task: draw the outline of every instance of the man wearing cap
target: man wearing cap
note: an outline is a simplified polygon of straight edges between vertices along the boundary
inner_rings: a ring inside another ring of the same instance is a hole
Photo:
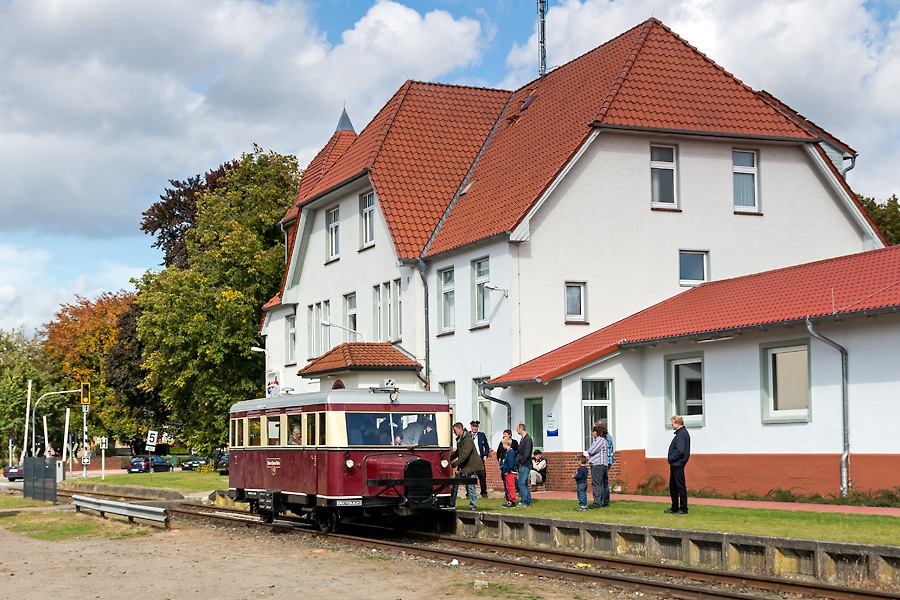
[[[485,433],[479,431],[480,421],[474,420],[470,422],[472,438],[478,453],[484,464],[486,459],[490,454],[490,447]],[[481,496],[483,499],[488,497],[486,482],[486,470],[483,468],[475,473],[479,481]]]

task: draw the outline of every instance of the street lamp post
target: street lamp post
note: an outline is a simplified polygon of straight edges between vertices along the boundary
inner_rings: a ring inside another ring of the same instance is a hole
[[[321,320],[320,323],[323,326],[329,327],[333,327],[344,330],[357,336],[360,341],[365,342],[363,333],[353,329],[332,322],[327,320]]]
[[[36,410],[39,403],[43,398],[47,396],[81,392],[80,388],[75,390],[68,390],[55,392],[51,392],[44,394],[37,399],[32,410],[32,438],[31,443],[32,456],[35,456],[36,425],[35,419],[36,417]]]

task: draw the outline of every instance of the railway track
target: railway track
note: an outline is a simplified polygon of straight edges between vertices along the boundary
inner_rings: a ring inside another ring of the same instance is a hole
[[[466,565],[517,572],[546,578],[583,582],[677,599],[749,599],[793,596],[837,600],[877,600],[900,599],[900,594],[824,584],[655,563],[624,558],[579,554],[544,548],[534,548],[447,536],[408,532],[404,535],[417,543],[396,540],[396,532],[375,527],[355,526],[369,531],[369,535],[326,534],[302,525],[300,519],[278,520],[271,524],[263,524],[257,517],[244,511],[207,506],[185,504],[168,512],[175,518],[201,519],[236,526],[243,526],[283,533],[313,536],[350,545],[422,557],[449,563],[455,560]],[[380,539],[378,531],[395,539]]]

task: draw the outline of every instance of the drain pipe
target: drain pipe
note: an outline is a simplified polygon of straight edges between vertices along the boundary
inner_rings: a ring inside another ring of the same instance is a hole
[[[841,174],[842,178],[846,178],[846,173],[853,169],[855,166],[856,160],[858,156],[858,153],[855,153],[848,158],[851,160],[851,164],[847,167],[841,170]],[[845,161],[847,158],[845,156]]]
[[[490,396],[487,392],[484,381],[479,384],[479,394],[484,398],[496,403],[506,406],[507,410],[507,429],[514,431],[512,427],[511,404],[501,399]]]
[[[847,351],[844,347],[816,332],[813,328],[811,319],[807,316],[805,320],[808,331],[811,335],[836,349],[841,353],[842,365],[842,401],[843,423],[843,452],[841,456],[840,466],[841,472],[841,489],[842,497],[847,497],[850,485],[848,471],[849,473],[849,456],[850,452],[849,433],[849,412],[848,389],[848,355]]]
[[[425,365],[425,376],[424,381],[426,391],[430,391],[430,379],[431,375],[430,366],[430,329],[428,283],[425,271],[426,267],[425,261],[419,258],[416,264],[423,284],[424,302],[424,313]]]

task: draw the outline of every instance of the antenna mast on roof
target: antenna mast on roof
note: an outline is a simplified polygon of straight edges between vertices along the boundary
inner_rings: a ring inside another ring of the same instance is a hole
[[[545,24],[546,0],[537,0],[537,6],[539,19],[538,28],[539,56],[539,77],[543,77],[546,73],[546,60],[545,37]]]

